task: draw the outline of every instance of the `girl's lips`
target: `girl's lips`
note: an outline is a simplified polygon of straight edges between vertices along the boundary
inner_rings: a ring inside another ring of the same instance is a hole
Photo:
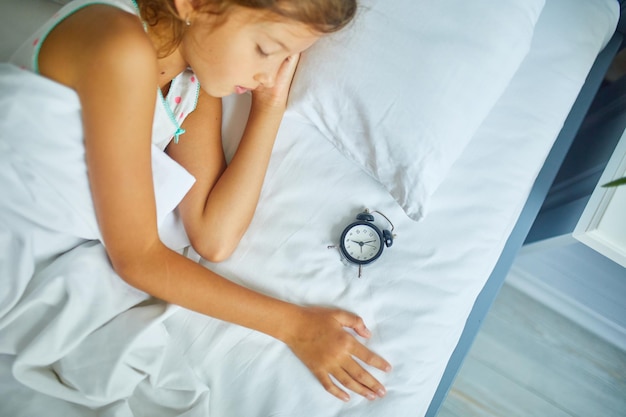
[[[239,86],[235,86],[235,90],[236,94],[243,94],[249,91],[247,88]]]

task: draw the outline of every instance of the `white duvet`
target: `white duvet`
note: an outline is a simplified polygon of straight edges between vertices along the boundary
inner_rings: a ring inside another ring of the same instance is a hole
[[[197,403],[200,410],[196,415],[205,415],[208,388],[194,385],[193,374],[182,365],[173,367],[173,373],[167,371],[181,356],[169,349],[167,333],[159,326],[170,307],[125,284],[113,271],[101,243],[89,189],[82,142],[82,125],[78,98],[72,90],[9,64],[0,64],[0,106],[4,112],[0,120],[0,185],[2,193],[0,211],[0,272],[3,281],[0,296],[0,352],[4,376],[10,375],[30,389],[77,404],[117,411],[112,415],[131,415],[121,411],[128,407],[126,401],[142,385],[150,385],[151,399],[158,401],[171,386],[177,394],[174,404],[182,411]],[[176,250],[186,244],[184,234],[171,213],[195,180],[185,170],[155,147],[152,152],[158,217],[162,239]],[[37,404],[9,396],[10,390],[2,392],[0,416],[18,415]]]

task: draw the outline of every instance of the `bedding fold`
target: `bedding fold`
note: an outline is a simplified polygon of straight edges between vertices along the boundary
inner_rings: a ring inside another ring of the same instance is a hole
[[[73,91],[59,84],[9,64],[0,64],[0,106],[3,110],[0,123],[0,182],[2,189],[0,204],[0,269],[3,290],[0,294],[0,354],[3,366],[12,372],[2,376],[21,383],[17,396],[47,396],[111,416],[175,416],[179,415],[206,416],[209,402],[209,389],[199,382],[169,339],[169,335],[162,323],[177,307],[169,306],[126,284],[113,270],[102,242],[91,197],[85,161],[79,100]],[[173,211],[195,180],[190,174],[160,150],[153,148],[152,161],[159,232],[165,243],[176,250],[188,245],[183,228]],[[143,414],[143,406],[128,402],[129,397],[146,399],[158,412]],[[0,402],[0,415],[19,416],[11,406],[15,400]]]

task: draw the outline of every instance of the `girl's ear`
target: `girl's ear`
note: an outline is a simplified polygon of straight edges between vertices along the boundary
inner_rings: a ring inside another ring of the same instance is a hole
[[[192,17],[194,10],[195,10],[194,5],[194,0],[174,0],[174,5],[179,17],[185,21],[189,21]]]

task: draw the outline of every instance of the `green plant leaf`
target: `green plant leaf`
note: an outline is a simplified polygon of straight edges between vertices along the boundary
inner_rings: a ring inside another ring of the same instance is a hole
[[[623,178],[620,178],[610,182],[603,185],[601,186],[604,187],[615,187],[621,185],[625,185],[626,183],[626,177],[621,177]]]

